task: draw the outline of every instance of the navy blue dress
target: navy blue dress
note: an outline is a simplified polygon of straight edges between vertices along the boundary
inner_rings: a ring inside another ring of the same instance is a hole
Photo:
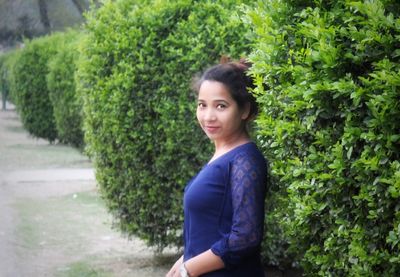
[[[263,235],[264,213],[264,202],[266,189],[267,165],[264,157],[253,142],[249,142],[233,149],[206,165],[202,169],[186,186],[184,197],[184,261],[210,249],[213,253],[221,258],[225,265],[224,269],[201,275],[209,277],[236,276],[251,277],[264,276],[263,270],[260,260],[260,246]]]

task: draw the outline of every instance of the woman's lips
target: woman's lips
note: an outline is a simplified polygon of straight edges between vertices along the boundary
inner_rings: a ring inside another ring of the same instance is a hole
[[[216,132],[219,128],[220,127],[214,126],[205,126],[205,130],[210,133],[212,133]]]

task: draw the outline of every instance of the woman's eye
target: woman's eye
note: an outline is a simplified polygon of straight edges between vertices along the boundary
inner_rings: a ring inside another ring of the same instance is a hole
[[[225,109],[226,107],[226,105],[222,104],[218,104],[217,107],[217,109]]]
[[[204,108],[205,106],[205,104],[203,103],[198,103],[198,107],[200,108]]]

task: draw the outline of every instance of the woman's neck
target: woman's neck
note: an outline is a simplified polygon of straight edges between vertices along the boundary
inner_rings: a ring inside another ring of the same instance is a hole
[[[229,151],[238,146],[246,143],[250,141],[250,138],[246,131],[236,136],[232,136],[229,140],[219,141],[214,141],[215,150],[214,155],[211,160],[213,160],[224,154]]]

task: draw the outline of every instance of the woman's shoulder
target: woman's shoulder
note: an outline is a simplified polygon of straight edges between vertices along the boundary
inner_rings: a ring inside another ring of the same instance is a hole
[[[231,157],[232,161],[243,160],[252,160],[256,162],[259,162],[266,163],[266,160],[264,156],[261,151],[255,143],[251,141],[236,148],[237,152],[236,150],[233,156]]]

